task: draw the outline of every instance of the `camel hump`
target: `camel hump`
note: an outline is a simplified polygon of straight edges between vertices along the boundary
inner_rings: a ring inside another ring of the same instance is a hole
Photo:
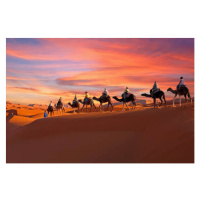
[[[132,95],[134,94],[127,92],[129,93],[124,93],[120,96],[123,98],[126,97],[124,98],[128,98]]]
[[[156,88],[155,90],[151,89],[150,91],[150,95],[151,93],[156,94],[156,93],[161,91],[160,88]]]
[[[74,100],[73,101],[72,105],[75,106],[79,105],[78,104],[78,101]]]
[[[48,108],[49,109],[53,109],[53,106],[49,105]]]
[[[111,97],[110,96],[106,94],[104,94],[99,98],[103,99],[107,99]]]
[[[181,85],[177,86],[177,91],[187,91],[185,90],[189,91],[189,90],[186,85]]]

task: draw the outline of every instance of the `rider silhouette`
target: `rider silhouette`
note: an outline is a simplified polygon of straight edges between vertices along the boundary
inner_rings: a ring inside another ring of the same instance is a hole
[[[180,77],[180,81],[178,85],[177,86],[177,90],[181,87],[185,86],[185,84],[183,78],[184,77]]]

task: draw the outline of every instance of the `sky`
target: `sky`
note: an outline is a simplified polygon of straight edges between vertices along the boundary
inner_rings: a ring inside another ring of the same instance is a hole
[[[73,38],[7,38],[6,43],[6,74],[7,100],[13,103],[28,104],[48,104],[51,100],[56,103],[61,96],[65,104],[66,103],[73,100],[75,94],[83,100],[85,91],[88,91],[91,97],[95,96],[99,97],[105,88],[107,88],[111,96],[121,96],[127,86],[137,99],[146,99],[140,95],[145,92],[148,93],[156,80],[159,88],[165,92],[167,100],[172,99],[174,95],[167,91],[167,88],[171,87],[175,89],[182,75],[189,90],[193,98],[194,96],[194,38],[142,38],[138,39],[126,38],[82,38],[77,39]]]

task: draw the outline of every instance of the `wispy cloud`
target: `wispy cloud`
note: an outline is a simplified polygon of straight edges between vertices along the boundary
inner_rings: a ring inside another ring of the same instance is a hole
[[[115,38],[99,39],[97,38],[91,39],[14,39],[7,39],[7,97],[13,99],[23,97],[28,104],[31,100],[36,102],[41,101],[48,103],[49,98],[57,99],[61,94],[66,101],[71,100],[76,92],[82,98],[86,90],[90,91],[91,95],[101,95],[102,90],[107,87],[112,95],[117,95],[121,94],[126,86],[130,87],[132,92],[139,96],[142,91],[149,91],[156,79],[160,88],[166,91],[167,87],[176,87],[180,76],[184,76],[186,83],[190,88],[192,95],[194,95],[194,39],[175,38],[167,39],[123,39]]]

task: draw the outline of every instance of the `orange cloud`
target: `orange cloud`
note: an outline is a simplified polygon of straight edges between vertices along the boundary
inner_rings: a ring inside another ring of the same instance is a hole
[[[84,97],[84,91],[87,90],[93,95],[99,96],[104,88],[107,87],[112,95],[120,95],[123,91],[125,86],[129,86],[134,93],[140,98],[140,93],[149,91],[156,79],[160,88],[166,91],[167,87],[176,87],[180,76],[184,76],[186,82],[194,96],[194,48],[193,39],[119,39],[35,39],[28,42],[24,39],[23,42],[13,39],[7,41],[7,89],[9,99],[20,95],[27,99],[27,103],[33,97],[36,102],[41,99],[47,103],[50,98],[56,99],[62,95],[66,101],[71,100],[76,93],[82,98]]]

